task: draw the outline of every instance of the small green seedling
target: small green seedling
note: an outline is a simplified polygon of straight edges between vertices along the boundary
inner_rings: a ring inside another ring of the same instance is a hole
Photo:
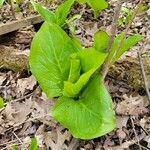
[[[66,24],[67,24],[69,28],[71,33],[74,34],[75,34],[75,29],[74,22],[75,20],[79,20],[82,16],[83,15],[74,15],[74,16],[67,20],[66,19]]]
[[[0,0],[0,9],[1,9],[5,1],[6,0]]]
[[[108,7],[108,2],[105,0],[77,0],[79,3],[84,4],[82,3],[86,3],[91,7],[93,7],[91,8],[95,11],[94,12],[96,18],[100,12]]]
[[[3,98],[1,96],[0,99],[0,108],[3,108],[5,103],[4,102]]]
[[[59,7],[59,12],[57,9],[55,15],[51,12],[47,16],[47,11],[40,8],[40,14],[45,17],[46,22],[44,22],[40,29],[36,34],[32,41],[29,62],[32,74],[35,76],[41,87],[46,94],[48,98],[57,98],[57,100],[51,111],[53,118],[63,125],[66,128],[68,128],[72,135],[77,138],[84,139],[92,139],[106,134],[113,130],[116,126],[116,122],[115,113],[112,108],[112,100],[110,95],[104,84],[104,80],[102,74],[102,67],[106,59],[110,65],[114,64],[125,52],[144,38],[140,34],[132,35],[126,38],[124,36],[124,32],[117,35],[114,41],[110,53],[106,52],[110,38],[110,37],[106,32],[102,31],[98,31],[94,36],[94,42],[92,47],[87,48],[83,48],[76,37],[71,38],[67,34],[62,28],[68,12],[65,10],[69,10],[74,1],[68,0]],[[64,10],[63,7],[67,3],[71,4]],[[63,17],[60,17],[60,10]],[[63,10],[65,11],[63,14]],[[120,42],[122,43],[120,46]],[[39,11],[39,4],[38,9]]]
[[[18,145],[14,144],[11,146],[11,150],[18,150],[17,146]]]
[[[38,150],[38,144],[36,138],[31,138],[31,142],[30,145],[29,150]]]
[[[121,9],[121,13],[122,13],[118,20],[118,25],[121,26],[127,25],[130,21],[132,17],[133,13],[131,10],[126,7],[122,7]]]

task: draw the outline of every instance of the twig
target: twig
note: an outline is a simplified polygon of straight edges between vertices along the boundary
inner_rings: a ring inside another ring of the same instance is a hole
[[[29,94],[24,96],[16,99],[14,99],[11,101],[7,103],[4,103],[4,105],[5,107],[1,108],[0,111],[1,112],[4,110],[7,105],[8,104],[15,102],[21,101],[22,100],[33,95],[35,93],[31,93]]]
[[[111,28],[110,38],[107,50],[107,52],[109,52],[111,48],[114,41],[117,30],[118,20],[120,13],[121,8],[124,1],[123,0],[119,0],[117,5],[114,11],[114,15],[112,23]]]
[[[19,142],[19,143],[23,144],[21,140],[16,134],[14,131],[12,132],[16,138]]]
[[[27,98],[28,97],[32,96],[34,93],[29,93],[31,94],[28,94],[22,97],[14,99],[11,101],[9,102],[11,103],[20,101]],[[7,105],[7,103],[4,104]]]
[[[13,139],[15,140],[11,140],[11,141],[0,144],[0,147],[11,144],[12,143],[14,143],[18,141],[17,139]]]
[[[114,16],[113,19],[114,17],[111,28],[111,33],[109,34],[111,34],[107,50],[107,52],[111,53],[110,52],[111,48],[114,41],[117,30],[117,25],[119,17],[119,16],[123,2],[125,2],[123,0],[119,0],[115,10]],[[102,72],[103,80],[107,74],[109,68],[109,64],[108,59],[110,57],[107,57],[102,68]]]
[[[142,150],[141,146],[139,142],[139,141],[135,128],[134,122],[132,117],[130,117],[133,130],[136,138],[137,142],[138,145],[140,150]]]
[[[117,55],[126,37],[129,29],[130,29],[130,27],[138,11],[143,0],[140,0],[140,1],[137,6],[136,9],[135,9],[131,19],[126,28],[124,32],[124,34],[119,44],[119,45],[111,59],[112,60],[108,60],[108,59],[110,55],[110,51],[109,53],[102,68],[102,72],[103,80],[107,74],[109,69],[111,65],[112,64],[113,64],[115,56]],[[110,40],[113,41],[114,41],[114,39]],[[112,37],[115,38],[115,37],[116,36]],[[115,15],[114,18],[116,17]],[[119,9],[118,11],[120,11]],[[119,16],[118,17],[119,19]]]
[[[138,52],[138,55],[141,68],[142,75],[145,87],[146,91],[149,101],[150,101],[150,94],[148,85],[148,81],[146,75],[143,63],[140,52]]]
[[[134,11],[132,16],[125,30],[122,38],[117,49],[116,50],[111,60],[111,64],[115,63],[114,62],[115,57],[118,53],[121,48],[122,45],[124,41],[127,36],[127,34],[129,30],[134,19],[138,12],[142,2],[144,1],[142,0],[140,0],[137,6]]]

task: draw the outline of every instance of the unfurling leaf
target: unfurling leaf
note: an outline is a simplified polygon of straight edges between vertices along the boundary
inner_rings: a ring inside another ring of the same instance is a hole
[[[69,74],[68,81],[74,83],[79,79],[80,75],[81,68],[80,64],[80,60],[75,58],[73,58],[69,61],[71,61],[70,71]]]
[[[88,82],[93,73],[96,71],[96,68],[94,68],[85,73],[81,75],[79,79],[76,83],[72,83],[69,81],[65,81],[64,84],[64,90],[63,95],[69,97],[76,97],[80,92],[83,88]]]
[[[106,32],[102,31],[99,31],[95,33],[94,36],[94,48],[99,51],[102,52],[104,52],[105,53],[108,46],[109,40],[109,36]]]
[[[104,61],[106,57],[106,55],[107,54],[96,51],[94,48],[87,48],[89,49],[85,49],[75,54],[72,55],[77,56],[75,57],[79,58],[81,64],[81,68],[80,68],[82,73],[80,77],[77,82],[73,83],[75,82],[65,81],[64,84],[64,88],[63,95],[69,97],[76,97],[86,85],[90,79],[92,75],[96,72],[96,70],[100,68]]]

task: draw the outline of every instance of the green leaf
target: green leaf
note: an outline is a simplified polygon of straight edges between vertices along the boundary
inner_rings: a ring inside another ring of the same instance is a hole
[[[83,92],[80,96],[78,100],[75,100],[71,98],[65,97],[60,97],[59,99],[54,106],[52,110],[52,115],[54,119],[61,123],[64,127],[68,128],[71,133],[75,138],[86,139],[91,139],[104,135],[108,133],[114,129],[116,125],[115,120],[115,114],[113,110],[112,109],[112,101],[110,96],[106,88],[101,80],[100,81],[99,75],[97,75],[92,79],[90,81]]]
[[[77,0],[78,2],[82,4],[86,3],[86,0]]]
[[[128,50],[135,45],[140,41],[143,40],[144,37],[142,35],[136,34],[135,35],[129,36],[124,42],[116,56],[115,55],[115,60],[113,61],[116,61]]]
[[[0,108],[3,108],[4,106],[4,101],[2,97],[0,97]]]
[[[79,79],[80,75],[81,66],[80,65],[80,60],[75,58],[71,58],[70,62],[71,61],[70,71],[69,74],[68,81],[73,83],[77,81]]]
[[[102,31],[99,31],[95,33],[94,36],[94,45],[95,49],[101,52],[106,52],[106,50],[108,46],[109,40],[109,36],[106,32]]]
[[[5,0],[0,0],[0,9],[1,9],[3,5]]]
[[[36,11],[42,16],[45,21],[52,23],[56,23],[56,18],[55,14],[51,11],[50,11],[39,4],[37,3],[33,0],[31,0],[31,3]]]
[[[61,26],[63,26],[68,15],[70,11],[70,9],[73,4],[75,0],[66,0],[65,2],[58,6],[58,7],[55,13],[57,20],[57,24]]]
[[[31,138],[30,150],[38,150],[38,146],[36,138]]]
[[[76,0],[80,3],[83,4],[87,2],[90,7],[92,7],[92,8],[94,11],[96,18],[99,12],[100,13],[102,10],[107,8],[108,6],[108,4],[106,0]]]
[[[63,95],[69,97],[76,97],[80,92],[83,88],[88,82],[93,73],[98,69],[96,68],[94,68],[85,73],[81,75],[79,79],[76,83],[72,83],[69,81],[65,81],[64,84],[64,90]]]
[[[78,50],[82,50],[83,49],[81,44],[78,38],[73,34],[72,33],[71,38],[72,40],[74,45]]]
[[[14,144],[11,146],[11,150],[18,150],[17,146],[18,145]]]
[[[110,63],[114,64],[115,61],[119,61],[117,60],[128,50],[135,45],[144,38],[142,37],[144,36],[142,36],[138,34],[134,34],[136,35],[132,35],[125,39],[122,44],[119,50],[119,51],[112,62]],[[123,37],[124,33],[122,33],[118,35],[115,39],[111,49],[111,53],[109,57],[109,60],[111,60],[111,59],[116,52],[115,52],[118,48]]]
[[[144,38],[142,37],[144,36],[142,36],[138,34],[132,35],[125,39],[124,40],[120,48],[118,53],[117,54],[116,56],[115,52],[116,54],[116,50],[118,50],[120,43],[124,35],[123,31],[122,33],[121,33],[115,38],[114,42],[110,51],[110,54],[108,60],[111,61],[111,64],[113,64],[117,61],[118,61],[119,58],[128,50],[135,45]],[[114,55],[115,55],[114,60],[112,61],[111,60]]]
[[[94,48],[89,48],[72,55],[72,57],[79,57],[81,64],[81,68],[83,73],[80,77],[78,81],[76,83],[72,83],[69,81],[65,81],[64,84],[64,90],[63,95],[65,96],[72,97],[76,97],[85,86],[88,82],[91,77],[94,73],[103,63],[106,57],[106,55],[107,54],[96,51]]]
[[[93,68],[97,68],[101,66],[103,63],[107,55],[108,54],[97,51],[93,48],[92,47],[90,48],[84,49],[84,50],[79,52],[78,55],[80,59],[81,63],[81,67],[83,72],[86,72]]]
[[[101,13],[102,10],[107,8],[108,6],[108,2],[107,4],[106,0],[87,0],[87,2],[92,8],[94,11],[96,17],[100,11]]]
[[[109,62],[110,62],[116,51],[117,50],[120,43],[123,37],[124,33],[123,32],[119,34],[118,34],[114,41],[110,50],[110,53],[108,58]]]
[[[36,34],[32,42],[29,61],[30,67],[33,74],[36,78],[40,85],[43,90],[49,98],[54,97],[56,97],[62,95],[63,83],[64,80],[65,82],[68,78],[70,65],[70,61],[69,58],[70,54],[74,53],[78,51],[67,34],[57,25],[56,24],[52,24],[45,22],[40,29]]]

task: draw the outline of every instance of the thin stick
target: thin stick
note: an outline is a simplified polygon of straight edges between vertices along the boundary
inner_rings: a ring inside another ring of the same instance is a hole
[[[145,71],[143,62],[141,56],[140,52],[138,52],[138,55],[141,68],[142,75],[145,87],[146,91],[149,101],[150,101],[150,94],[149,89],[148,82]]]
[[[18,141],[17,139],[13,139],[15,140],[11,140],[11,141],[0,144],[0,147],[11,144],[12,143],[14,143]]]
[[[111,53],[110,52],[111,48],[114,41],[117,30],[117,25],[119,17],[119,16],[123,2],[125,2],[123,0],[119,0],[117,5],[116,8],[114,15],[114,17],[112,18],[114,18],[112,23],[111,30],[111,34],[107,50],[107,52]],[[108,58],[110,57],[107,57],[102,68],[102,73],[103,79],[104,79],[108,72],[109,66]]]
[[[119,44],[119,45],[114,54],[111,60],[112,61],[108,61],[109,56],[110,52],[108,55],[102,68],[102,75],[104,80],[106,76],[111,65],[112,64],[113,64],[115,56],[117,55],[125,39],[127,35],[128,30],[129,30],[132,23],[136,15],[143,0],[140,0],[140,1],[137,6],[136,9],[135,9],[131,19],[126,28],[124,32],[123,38],[122,39]],[[112,42],[114,40],[113,38]],[[116,17],[115,15],[114,17]],[[119,16],[118,17],[119,19]]]
[[[21,140],[16,134],[14,131],[12,132],[16,138],[19,142],[19,143],[23,144]]]
[[[120,13],[121,8],[124,1],[123,0],[119,0],[117,5],[114,11],[115,11],[114,14],[113,21],[112,22],[111,29],[110,38],[107,50],[107,52],[109,52],[111,48],[114,41],[117,30],[118,20]]]
[[[115,57],[118,53],[121,48],[122,45],[124,41],[127,36],[127,34],[129,30],[134,19],[138,12],[140,7],[143,0],[140,0],[140,1],[134,11],[131,19],[130,20],[130,21],[127,26],[125,30],[122,38],[117,49],[116,50],[112,58],[111,63],[113,64],[114,63],[114,59]]]
[[[139,142],[139,141],[135,128],[134,122],[132,117],[130,118],[131,120],[131,122],[134,133],[136,138],[137,142],[138,145],[140,150],[142,150],[141,146]]]

